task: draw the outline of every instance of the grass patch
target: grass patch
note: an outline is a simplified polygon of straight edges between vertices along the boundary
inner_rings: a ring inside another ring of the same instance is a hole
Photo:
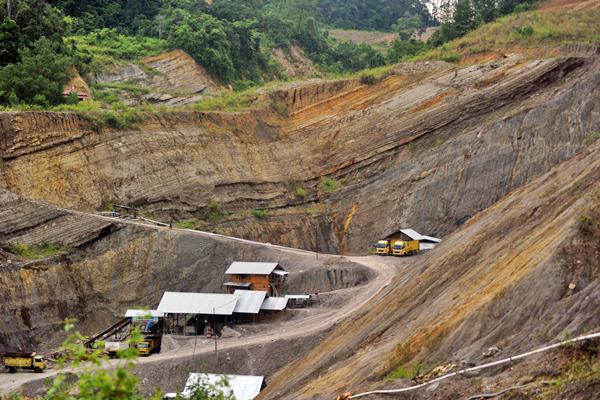
[[[208,204],[204,211],[204,216],[203,214],[204,219],[210,223],[215,224],[221,222],[227,214],[222,211],[221,205],[218,201],[213,199]]]
[[[592,132],[586,135],[583,142],[585,146],[586,145],[590,145],[594,143],[599,139],[600,139],[600,131],[596,131],[598,132]]]
[[[306,195],[306,190],[301,186],[296,186],[295,191],[296,196],[302,198],[304,198]]]
[[[262,98],[257,92],[257,88],[254,87],[240,92],[231,92],[215,97],[204,99],[192,106],[192,109],[198,111],[229,111],[231,112],[263,108],[267,106],[266,99]]]
[[[267,218],[269,215],[269,211],[265,209],[255,209],[253,210],[252,211],[252,215],[257,218],[262,219]]]
[[[6,250],[14,254],[26,259],[31,260],[37,260],[51,257],[56,255],[60,253],[64,249],[59,246],[47,243],[43,243],[38,245],[22,244],[12,244],[7,247]]]
[[[424,368],[424,364],[413,364],[415,365],[400,366],[390,373],[387,377],[389,379],[407,379],[414,380],[422,372]]]
[[[145,94],[149,93],[149,89],[138,85],[133,83],[99,83],[95,85],[95,88],[100,89],[109,89],[125,91],[132,94],[134,96],[139,97]]]
[[[184,229],[195,229],[198,225],[198,221],[194,219],[182,219],[184,220],[179,220],[175,222],[174,226],[177,228]]]
[[[341,183],[335,179],[333,178],[323,177],[321,181],[321,187],[323,192],[326,193],[332,193],[337,191],[342,188],[341,187]]]
[[[89,70],[95,72],[100,72],[109,71],[116,64],[130,62],[141,64],[141,59],[150,56],[157,55],[169,49],[167,41],[163,39],[149,37],[135,36],[129,36],[120,34],[114,29],[105,28],[83,35],[72,36],[65,38],[65,42],[76,44],[78,53],[87,58],[91,59]]]
[[[434,59],[452,62],[457,62],[461,56],[497,49],[558,47],[570,44],[593,44],[600,41],[600,9],[588,9],[586,10],[572,10],[567,12],[563,10],[529,11],[513,14],[499,18],[492,22],[485,24],[461,38],[454,40],[415,58],[415,60],[430,60]]]

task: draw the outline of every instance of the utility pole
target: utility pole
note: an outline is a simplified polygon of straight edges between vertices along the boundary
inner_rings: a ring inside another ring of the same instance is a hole
[[[11,0],[7,0],[7,19],[12,19],[12,13]]]
[[[316,258],[318,261],[319,249],[318,232],[318,221],[315,225],[315,248]]]
[[[216,312],[214,306],[213,309],[213,334],[215,341],[214,340],[215,349],[215,353],[217,361],[218,362],[217,342],[217,338],[216,321]]]

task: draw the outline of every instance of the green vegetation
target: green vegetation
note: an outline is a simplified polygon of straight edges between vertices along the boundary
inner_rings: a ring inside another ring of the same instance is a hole
[[[205,99],[193,106],[192,109],[199,111],[230,111],[232,112],[245,110],[253,108],[261,108],[267,106],[266,96],[263,101],[257,92],[257,88],[253,87],[239,92],[229,92],[223,95]]]
[[[515,47],[531,48],[545,46],[560,46],[575,43],[594,43],[600,40],[600,25],[596,23],[600,17],[600,10],[592,9],[586,10],[565,12],[561,10],[540,12],[536,11],[529,11],[501,17],[490,23],[480,26],[476,32],[470,33],[461,38],[431,51],[426,58],[434,58],[441,59],[448,54],[473,54],[496,49]],[[437,43],[433,36],[430,40],[430,45],[435,46]]]
[[[195,109],[235,111],[248,108],[257,98],[255,87],[269,81],[287,79],[272,53],[277,47],[288,53],[292,45],[298,45],[323,73],[335,76],[381,67],[407,59],[439,59],[457,63],[465,56],[498,48],[517,46],[524,47],[598,42],[600,10],[530,12],[538,0],[445,0],[430,13],[422,0],[214,0],[211,4],[203,0],[146,0],[142,2],[119,0],[56,0],[48,2],[32,0],[11,0],[11,18],[7,15],[6,0],[0,0],[0,108],[5,109],[47,109],[61,105],[76,106],[75,96],[63,97],[62,90],[71,76],[70,67],[74,64],[82,75],[109,72],[119,63],[134,63],[151,76],[159,73],[141,61],[146,57],[177,48],[185,50],[209,72],[242,93],[235,93],[202,102]],[[325,25],[366,29],[394,30],[398,35],[389,48],[337,41],[324,32]],[[120,105],[119,92],[125,91],[139,99],[146,90],[131,83],[97,85],[93,90],[103,109]],[[91,116],[99,125],[126,126],[136,123],[134,116],[114,112],[106,117]],[[426,44],[415,39],[426,27],[440,22],[441,27]],[[368,72],[360,76],[364,84],[377,83],[377,76]],[[272,104],[274,110],[285,117],[290,111],[279,104]],[[516,14],[496,19],[511,12]],[[477,33],[468,33],[479,27]]]
[[[150,396],[143,396],[140,389],[140,380],[134,373],[136,361],[139,355],[136,345],[144,339],[138,328],[133,329],[130,338],[125,341],[129,346],[126,350],[118,351],[118,363],[110,363],[104,352],[104,343],[99,341],[91,351],[82,344],[87,338],[74,330],[74,320],[67,320],[64,325],[67,338],[59,350],[58,368],[64,369],[68,367],[77,368],[78,372],[75,380],[68,377],[69,373],[59,374],[47,383],[45,395],[35,398],[41,400],[141,400],[145,398],[149,400],[159,400],[163,399],[163,393],[158,389]],[[198,382],[193,389],[193,395],[188,399],[197,400],[233,400],[233,396],[224,394],[228,386],[227,380],[223,379],[215,385],[205,381]],[[13,400],[26,399],[23,395],[15,394],[9,397]],[[177,399],[184,400],[179,395]]]
[[[323,177],[321,180],[321,187],[323,192],[326,193],[330,193],[338,191],[341,187],[341,186],[340,182],[333,178]]]
[[[302,198],[304,198],[306,195],[306,190],[301,186],[296,186],[295,191],[296,196]]]
[[[408,379],[412,380],[416,378],[421,373],[424,368],[423,364],[413,364],[415,365],[400,366],[390,373],[387,377],[389,379]]]
[[[198,225],[198,221],[195,219],[182,219],[184,220],[179,220],[175,222],[174,226],[177,228],[184,229],[195,229]]]
[[[590,145],[594,143],[600,139],[600,131],[596,131],[598,132],[592,132],[585,136],[583,143],[586,145]]]
[[[265,209],[255,209],[253,210],[252,211],[252,215],[257,218],[262,219],[267,218],[269,215],[269,211]]]
[[[317,14],[319,19],[326,24],[340,28],[370,30],[381,30],[386,31],[391,29],[397,25],[406,26],[408,21],[414,22],[416,19],[420,25],[430,25],[434,23],[433,19],[423,2],[416,0],[321,0],[316,3],[318,3]]]
[[[65,250],[59,246],[47,243],[43,243],[38,245],[22,244],[16,244],[8,245],[6,249],[8,251],[23,258],[30,260],[37,260],[51,257],[56,255]]]
[[[148,69],[140,62],[143,58],[161,53],[169,48],[167,41],[156,37],[129,36],[120,32],[117,29],[102,28],[84,35],[76,35],[68,37],[67,42],[73,47],[77,49],[78,58],[82,61],[77,65],[82,73],[89,71],[98,72],[109,71],[116,63],[123,62],[133,62],[139,64],[142,69]]]
[[[65,45],[62,39],[65,29],[65,24],[59,11],[43,2],[32,0],[13,0],[10,19],[7,14],[6,0],[0,0],[0,104],[15,106],[25,103],[45,107],[63,102],[63,87],[70,77],[69,67],[74,59],[73,50]]]
[[[548,387],[543,393],[544,397],[556,397],[550,395],[560,395],[555,398],[570,398],[569,391],[577,391],[583,389],[597,387],[600,383],[600,361],[598,357],[598,344],[594,342],[588,342],[581,344],[562,347],[560,356],[563,360],[561,367],[561,373],[557,376],[552,377],[547,383]]]
[[[210,223],[214,224],[219,222],[223,220],[223,219],[227,214],[222,211],[221,205],[218,201],[213,199],[209,202],[207,206],[203,212],[203,218]]]
[[[433,47],[437,47],[444,43],[461,37],[472,31],[482,24],[493,21],[496,17],[516,12],[521,12],[533,8],[535,4],[539,0],[501,0],[497,1],[487,0],[445,0],[441,4],[437,14],[442,23],[440,29],[435,32],[429,40],[429,44]]]

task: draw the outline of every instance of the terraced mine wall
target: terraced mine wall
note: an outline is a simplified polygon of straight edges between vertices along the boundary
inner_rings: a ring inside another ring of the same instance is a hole
[[[6,252],[0,252],[0,312],[4,317],[4,322],[0,328],[0,351],[15,349],[46,351],[54,348],[62,340],[61,331],[65,318],[79,319],[78,328],[85,334],[97,333],[121,319],[126,309],[138,306],[152,308],[157,306],[164,291],[221,292],[225,269],[235,260],[248,261],[279,261],[290,273],[289,293],[331,290],[363,284],[372,277],[372,272],[366,268],[337,257],[320,256],[318,260],[310,253],[284,251],[272,246],[261,245],[215,236],[128,223],[91,215],[74,213],[41,203],[25,200],[5,190],[0,190],[0,246],[8,249],[12,245],[38,245],[51,242],[58,246],[58,252],[46,259],[26,261]],[[323,276],[332,276],[311,288],[307,283]]]
[[[287,118],[270,109],[235,113],[172,113],[143,115],[144,122],[131,128],[118,130],[95,126],[89,121],[69,113],[3,113],[0,117],[1,151],[0,185],[20,195],[79,210],[99,210],[111,203],[138,206],[157,220],[197,220],[199,228],[236,236],[318,251],[363,254],[374,241],[406,225],[426,234],[443,236],[514,189],[536,177],[578,152],[587,134],[600,130],[600,71],[597,57],[528,61],[510,58],[501,62],[452,69],[444,63],[421,73],[399,73],[367,86],[355,80],[310,85],[277,93],[274,98],[291,111]],[[323,178],[333,179],[333,186],[324,185]]]

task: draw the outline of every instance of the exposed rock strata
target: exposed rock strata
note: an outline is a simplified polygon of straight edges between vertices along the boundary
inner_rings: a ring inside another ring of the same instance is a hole
[[[536,177],[578,152],[586,134],[600,129],[600,75],[596,58],[572,58],[524,62],[512,56],[501,62],[450,70],[443,64],[427,72],[392,76],[368,87],[358,81],[318,82],[273,93],[273,99],[291,112],[288,119],[267,110],[238,113],[174,113],[161,116],[147,115],[136,129],[92,131],[89,123],[71,114],[18,113],[0,115],[2,129],[0,183],[18,194],[81,210],[101,209],[111,202],[139,205],[158,219],[204,218],[210,202],[218,202],[225,215],[202,226],[238,236],[311,249],[320,249],[362,254],[373,241],[405,225],[430,234],[444,235],[515,188]],[[334,193],[323,193],[321,182],[323,175],[338,179],[341,189]],[[270,218],[253,218],[251,209],[270,209]],[[304,196],[297,195],[296,187],[304,189]]]
[[[62,325],[65,318],[78,317],[83,333],[91,334],[107,327],[121,317],[126,309],[136,306],[156,307],[164,291],[193,291],[222,292],[223,273],[233,260],[258,261],[278,261],[291,273],[288,290],[293,293],[309,291],[330,290],[359,285],[371,278],[371,271],[341,259],[322,256],[317,261],[313,254],[288,251],[217,236],[122,222],[118,220],[71,212],[43,204],[26,200],[0,189],[0,247],[8,247],[12,244],[38,245],[46,243],[60,246],[60,251],[53,257],[36,261],[28,261],[4,251],[0,255],[0,313],[5,316],[0,332],[0,352],[9,349],[36,349],[43,351],[51,349],[59,343]],[[330,278],[313,287],[303,275],[319,276],[322,272]],[[323,263],[327,264],[323,272],[319,268]]]

